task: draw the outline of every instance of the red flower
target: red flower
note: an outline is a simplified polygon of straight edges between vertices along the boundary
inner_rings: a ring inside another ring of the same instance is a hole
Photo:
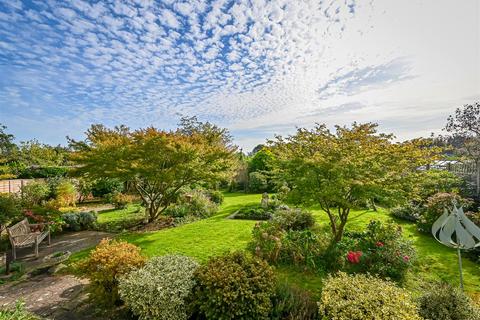
[[[410,261],[410,257],[407,255],[403,256],[404,263],[405,262],[409,262]]]
[[[360,259],[363,254],[361,251],[349,251],[347,255],[347,259],[350,263],[357,264],[360,262]]]
[[[384,243],[380,241],[378,241],[377,243],[376,241],[376,246],[379,247],[383,247],[384,245]]]

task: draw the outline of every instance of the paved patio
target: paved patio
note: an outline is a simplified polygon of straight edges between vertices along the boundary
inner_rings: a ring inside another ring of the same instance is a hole
[[[43,258],[48,255],[56,252],[65,251],[76,252],[97,245],[103,238],[114,237],[114,234],[104,232],[92,231],[81,231],[77,232],[71,232],[52,237],[51,245],[48,245],[48,241],[44,240],[39,247],[39,256],[37,259],[35,256],[33,247],[17,249],[17,260],[25,263],[26,269],[27,272],[40,267],[43,263]]]
[[[81,279],[71,275],[52,275],[44,273],[36,276],[30,277],[25,280],[0,285],[0,308],[7,306],[14,306],[16,301],[22,299],[25,303],[27,309],[39,315],[53,319],[63,319],[67,320],[82,319],[94,319],[99,318],[90,314],[82,309],[88,296],[84,289],[88,283],[88,279]],[[53,237],[51,245],[46,241],[39,246],[39,257],[35,258],[33,248],[24,248],[17,251],[17,260],[25,263],[27,272],[31,271],[39,267],[43,264],[43,257],[55,252],[64,251],[76,252],[94,246],[99,243],[101,239],[115,236],[111,233],[92,231],[82,231],[67,233]]]

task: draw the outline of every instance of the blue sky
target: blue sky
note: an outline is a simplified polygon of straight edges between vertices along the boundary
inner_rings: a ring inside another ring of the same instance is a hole
[[[91,123],[124,124],[134,128],[151,125],[166,129],[174,127],[181,115],[195,115],[231,129],[237,144],[247,150],[276,133],[289,134],[298,126],[312,126],[316,121],[329,125],[368,121],[379,122],[383,131],[392,132],[401,140],[440,131],[448,115],[458,106],[480,99],[480,6],[477,0],[341,1],[254,0],[248,1],[152,1],[148,0],[122,1],[94,1],[10,0],[0,2],[0,120],[20,141],[35,138],[43,142],[64,145],[66,135],[79,138]]]

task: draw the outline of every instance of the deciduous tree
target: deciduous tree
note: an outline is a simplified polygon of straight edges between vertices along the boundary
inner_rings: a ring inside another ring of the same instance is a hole
[[[423,140],[417,140],[404,143],[392,143],[393,135],[377,133],[377,125],[372,123],[360,124],[354,123],[351,128],[337,126],[335,132],[331,132],[325,125],[317,125],[311,130],[300,128],[295,134],[284,138],[279,136],[269,144],[276,157],[277,177],[287,183],[291,189],[288,199],[306,205],[319,205],[328,216],[335,241],[341,241],[351,208],[365,205],[371,199],[379,199],[385,202],[395,202],[406,198],[411,190],[416,168],[430,162],[435,153],[435,148],[422,148]]]
[[[232,145],[227,131],[209,123],[202,123],[195,119],[187,118],[181,124],[180,128],[174,131],[164,131],[152,127],[133,131],[122,125],[111,130],[101,125],[93,125],[86,133],[86,140],[82,141],[69,140],[74,152],[71,158],[80,166],[74,171],[79,174],[86,173],[92,178],[108,177],[131,181],[145,204],[149,222],[153,221],[162,214],[169,205],[175,202],[182,187],[200,183],[214,182],[229,174],[235,149]]]

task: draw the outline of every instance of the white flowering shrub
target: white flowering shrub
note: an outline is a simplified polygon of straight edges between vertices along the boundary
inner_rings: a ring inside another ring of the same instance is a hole
[[[136,315],[141,319],[178,320],[186,320],[190,315],[189,300],[195,281],[193,276],[195,271],[199,266],[197,262],[191,258],[179,255],[169,255],[165,256],[152,258],[144,267],[130,273],[121,279],[119,285],[119,289],[120,297],[131,310]]]

